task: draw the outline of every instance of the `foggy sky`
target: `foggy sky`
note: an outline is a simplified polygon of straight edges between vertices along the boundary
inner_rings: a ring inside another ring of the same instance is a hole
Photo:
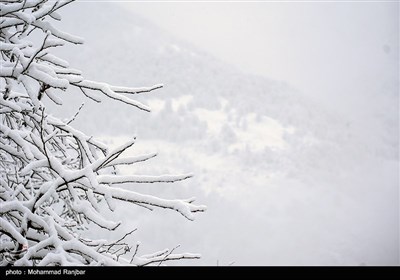
[[[121,4],[156,23],[167,31],[185,40],[227,62],[245,71],[275,79],[286,81],[303,92],[315,98],[340,107],[345,111],[359,110],[361,106],[371,106],[369,97],[379,93],[380,88],[398,83],[399,11],[399,4],[395,2],[303,2],[299,3],[293,2],[278,3],[274,2],[211,2],[203,3],[186,1],[172,2],[159,1],[155,3],[134,2]]]

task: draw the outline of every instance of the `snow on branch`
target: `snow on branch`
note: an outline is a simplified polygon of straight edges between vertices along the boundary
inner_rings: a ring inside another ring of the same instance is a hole
[[[146,175],[129,175],[125,176],[107,175],[101,175],[97,176],[98,183],[109,184],[116,184],[139,183],[170,183],[185,180],[194,176],[191,174],[185,174],[183,175],[164,175],[152,176]]]
[[[138,108],[139,109],[150,112],[150,108],[147,106],[137,101],[131,99],[121,94],[118,93],[121,92],[127,92],[132,93],[137,91],[134,88],[132,89],[121,91],[120,89],[122,88],[120,87],[113,87],[105,83],[100,83],[87,80],[83,80],[83,81],[77,83],[73,83],[71,84],[83,90],[84,89],[99,91],[101,92],[105,95],[110,98],[124,103]],[[147,90],[150,91],[154,89],[160,88],[161,86],[157,87],[152,87],[152,89]],[[114,91],[113,88],[118,90],[119,88],[119,91]]]
[[[135,94],[151,92],[163,86],[159,85],[132,88],[91,81],[84,78],[81,71],[70,67],[68,62],[51,53],[53,48],[64,46],[68,43],[79,44],[83,43],[82,39],[57,29],[52,24],[51,20],[61,20],[58,10],[74,0],[0,0],[0,7],[0,204],[0,265],[138,265],[161,264],[167,260],[195,259],[201,256],[194,254],[180,254],[168,249],[150,255],[138,256],[139,244],[131,253],[134,230],[113,241],[87,238],[88,223],[109,231],[117,231],[121,222],[104,218],[104,211],[114,210],[116,202],[125,202],[150,209],[161,208],[173,210],[190,220],[195,219],[195,213],[206,211],[206,206],[194,204],[194,199],[166,199],[119,188],[119,184],[171,183],[191,178],[192,174],[174,175],[121,175],[117,166],[135,164],[154,158],[156,154],[122,157],[127,150],[134,146],[136,138],[111,151],[100,141],[74,128],[71,124],[80,110],[71,120],[64,122],[48,113],[42,99],[47,98],[60,106],[63,102],[57,91],[67,91],[71,88],[78,88],[87,98],[100,102],[99,94],[145,111],[150,111],[149,107],[131,98]],[[42,31],[34,44],[30,39],[33,30]]]
[[[129,165],[140,162],[146,161],[153,158],[157,156],[157,153],[153,153],[149,154],[132,157],[118,158],[114,159],[105,165],[107,167],[119,165]]]
[[[133,88],[123,87],[111,86],[110,89],[115,92],[117,93],[121,93],[136,94],[150,92],[154,90],[162,88],[163,86],[162,84],[158,84],[151,87],[147,87]]]

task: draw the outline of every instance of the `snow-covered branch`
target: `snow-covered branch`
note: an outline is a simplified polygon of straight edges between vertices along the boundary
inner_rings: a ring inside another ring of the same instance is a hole
[[[192,174],[174,175],[120,175],[117,166],[135,164],[154,158],[156,154],[121,157],[135,142],[135,137],[124,145],[111,151],[100,141],[74,128],[71,124],[75,117],[66,122],[48,114],[42,99],[47,98],[58,105],[63,104],[58,92],[77,88],[88,98],[99,102],[102,95],[145,111],[150,111],[149,107],[129,97],[159,89],[162,85],[132,88],[91,81],[84,78],[81,71],[71,68],[68,62],[51,53],[53,48],[62,47],[67,43],[82,44],[82,39],[59,30],[51,24],[51,20],[61,20],[58,10],[74,0],[1,0],[0,8],[0,188],[0,264],[31,265],[149,265],[171,260],[200,258],[197,254],[173,254],[174,250],[165,250],[151,255],[137,256],[138,246],[130,257],[133,230],[115,241],[95,240],[85,237],[87,224],[91,223],[110,231],[115,231],[122,222],[104,219],[103,200],[113,212],[115,202],[123,201],[150,209],[157,208],[173,209],[191,221],[195,218],[195,213],[206,211],[206,206],[192,204],[195,199],[165,199],[120,188],[119,184],[172,183],[190,178]],[[34,30],[41,31],[34,44],[30,39]]]

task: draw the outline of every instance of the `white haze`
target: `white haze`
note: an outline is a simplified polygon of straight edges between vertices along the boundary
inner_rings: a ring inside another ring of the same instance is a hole
[[[284,3],[274,2],[200,2],[171,2],[159,1],[155,3],[149,2],[121,3],[126,7],[158,24],[165,30],[184,39],[247,72],[279,80],[288,81],[298,89],[331,106],[336,106],[347,112],[363,111],[363,107],[372,107],[370,97],[379,93],[382,87],[393,86],[393,81],[397,81],[399,62],[398,50],[399,46],[399,3],[390,3],[354,1],[305,2],[297,3],[293,1]]]

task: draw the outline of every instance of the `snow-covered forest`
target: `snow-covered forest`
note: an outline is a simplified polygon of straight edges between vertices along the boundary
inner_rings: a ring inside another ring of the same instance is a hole
[[[1,74],[0,123],[1,237],[0,260],[4,265],[11,262],[22,265],[124,264],[225,265],[399,265],[399,92],[398,67],[383,69],[380,76],[368,81],[371,91],[338,94],[337,101],[330,103],[296,88],[288,82],[248,73],[171,34],[167,30],[122,4],[78,1],[61,7],[66,1],[1,1]],[[399,58],[399,46],[377,41],[377,53],[395,65]],[[22,11],[21,5],[43,3],[37,10],[33,4]],[[367,60],[363,65],[376,67]],[[350,101],[359,106],[349,107]]]

